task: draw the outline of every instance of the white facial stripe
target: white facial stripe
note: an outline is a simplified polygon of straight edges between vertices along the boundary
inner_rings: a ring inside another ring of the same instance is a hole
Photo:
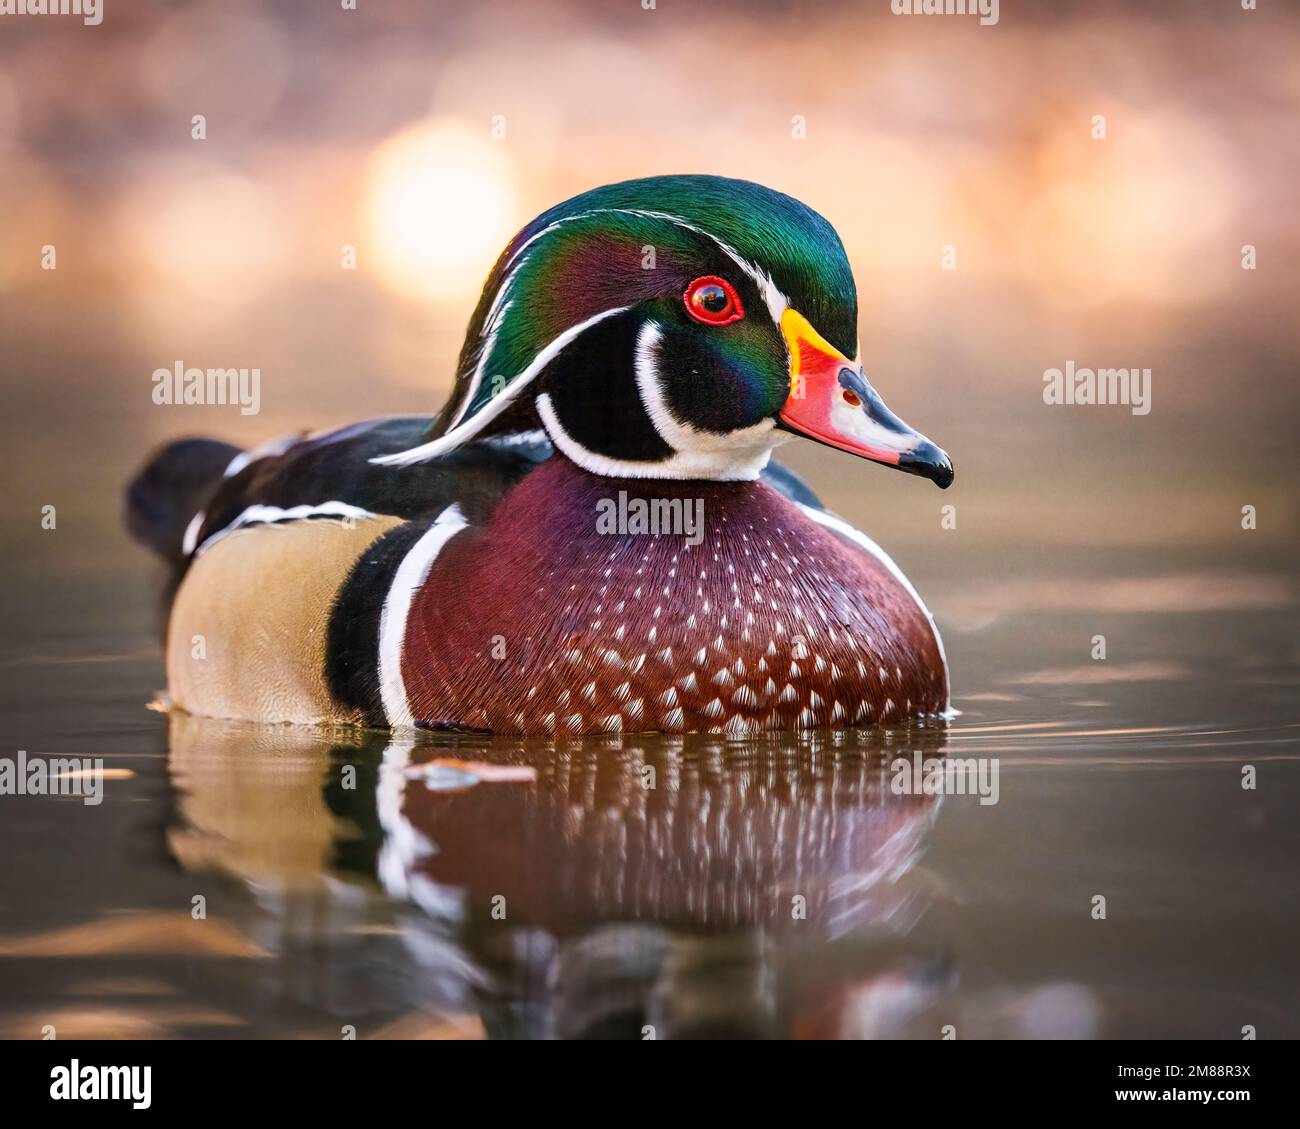
[[[789,305],[788,299],[777,287],[769,275],[741,256],[734,248],[710,232],[669,213],[645,210],[617,209],[635,215],[665,220],[711,240],[742,270],[755,282],[775,325],[779,327],[781,315]]]
[[[639,329],[635,346],[634,369],[639,396],[656,431],[669,446],[676,450],[685,445],[674,441],[679,424],[668,410],[660,381],[658,367],[658,352],[663,333],[657,323],[648,320]]]
[[[416,593],[425,582],[437,557],[447,542],[468,524],[458,505],[454,504],[443,511],[429,529],[409,550],[396,571],[382,608],[379,631],[379,682],[385,715],[391,727],[412,726],[414,722],[401,671],[401,661],[410,609]]]
[[[679,453],[712,452],[732,458],[743,464],[749,464],[760,450],[769,451],[775,445],[770,436],[775,422],[767,418],[747,428],[721,433],[702,431],[676,417],[669,406],[657,366],[658,347],[663,335],[660,326],[652,321],[646,321],[638,332],[635,356],[635,373],[640,398],[655,429],[668,445]]]
[[[487,329],[471,379],[469,389],[461,401],[453,418],[452,428],[460,423],[481,386],[485,371],[506,313],[513,303],[507,300],[497,310],[496,303],[505,292],[505,285],[499,291],[493,306],[494,312],[490,311],[485,323]]]
[[[564,331],[539,352],[525,370],[517,376],[475,416],[462,424],[458,424],[442,436],[418,447],[390,455],[372,458],[369,462],[380,465],[403,466],[427,461],[446,453],[477,433],[511,404],[518,395],[566,346],[590,327],[607,318],[625,311],[628,307],[619,307],[604,311]]]
[[[522,265],[521,258],[532,245],[564,224],[600,214],[623,214],[666,221],[710,240],[724,252],[743,271],[753,280],[758,287],[774,324],[779,325],[781,315],[789,304],[788,298],[777,288],[770,275],[746,259],[727,243],[706,230],[678,216],[654,210],[622,208],[597,208],[556,220],[526,240],[514,253],[506,266],[507,276],[502,284],[502,290],[508,285],[518,267]]]
[[[568,434],[559,420],[549,394],[543,392],[535,399],[538,412],[548,435],[555,447],[573,462],[592,473],[605,476],[650,479],[693,479],[723,481],[744,481],[757,479],[770,459],[771,450],[785,438],[774,430],[775,421],[765,421],[766,442],[740,450],[679,450],[665,460],[654,462],[615,459],[589,450]]]
[[[531,236],[518,247],[505,266],[503,279],[485,317],[480,352],[467,393],[461,400],[448,431],[438,439],[406,451],[369,460],[378,465],[403,466],[428,461],[452,450],[477,433],[508,406],[518,394],[573,337],[598,321],[629,308],[621,307],[603,312],[561,334],[471,420],[463,424],[464,417],[482,385],[495,341],[511,303],[505,297],[525,259],[530,247],[565,223],[599,214],[626,214],[667,221],[710,240],[753,280],[775,325],[779,326],[781,316],[790,303],[768,274],[741,256],[733,247],[709,232],[675,215],[651,210],[619,208],[598,208],[556,220]]]

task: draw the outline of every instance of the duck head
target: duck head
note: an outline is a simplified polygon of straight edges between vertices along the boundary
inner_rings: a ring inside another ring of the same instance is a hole
[[[474,438],[544,429],[557,449],[590,472],[614,476],[689,479],[752,479],[762,471],[773,447],[793,433],[948,486],[954,476],[949,456],[889,411],[857,359],[857,294],[842,243],[827,220],[793,198],[752,183],[709,176],[663,176],[610,185],[582,194],[545,212],[517,234],[493,267],[468,330],[452,395],[422,446],[375,460],[400,466],[437,457]]]

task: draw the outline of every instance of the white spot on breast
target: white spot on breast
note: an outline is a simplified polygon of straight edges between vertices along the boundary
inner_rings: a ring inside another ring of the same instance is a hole
[[[758,721],[736,713],[729,719],[724,728],[726,734],[732,736],[745,736],[757,734],[760,728]]]
[[[757,696],[749,686],[742,685],[733,692],[731,699],[734,704],[744,708],[752,708],[758,704]]]

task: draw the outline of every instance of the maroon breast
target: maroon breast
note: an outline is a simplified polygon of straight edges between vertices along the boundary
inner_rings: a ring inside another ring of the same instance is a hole
[[[402,661],[404,687],[415,719],[505,733],[568,734],[639,731],[748,733],[895,722],[946,708],[947,678],[937,640],[921,606],[882,562],[806,516],[800,508],[759,482],[715,483],[616,479],[592,475],[556,456],[526,478],[505,497],[486,527],[465,529],[448,541],[411,606]],[[639,531],[638,515],[659,522],[660,534]],[[669,516],[676,532],[661,532]]]

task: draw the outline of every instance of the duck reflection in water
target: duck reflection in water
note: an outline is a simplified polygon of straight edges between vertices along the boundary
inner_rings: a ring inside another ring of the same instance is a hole
[[[170,720],[170,763],[179,806],[167,840],[182,866],[239,878],[228,912],[281,961],[300,1004],[344,1017],[365,1016],[361,1032],[416,1033],[418,1012],[435,1028],[503,1037],[887,1036],[947,991],[953,976],[947,957],[907,941],[930,901],[933,884],[918,866],[941,797],[895,794],[889,765],[899,755],[943,756],[945,727],[780,736],[741,744],[710,737],[615,737],[565,742],[343,731],[325,738],[302,730],[213,722],[174,712]]]

